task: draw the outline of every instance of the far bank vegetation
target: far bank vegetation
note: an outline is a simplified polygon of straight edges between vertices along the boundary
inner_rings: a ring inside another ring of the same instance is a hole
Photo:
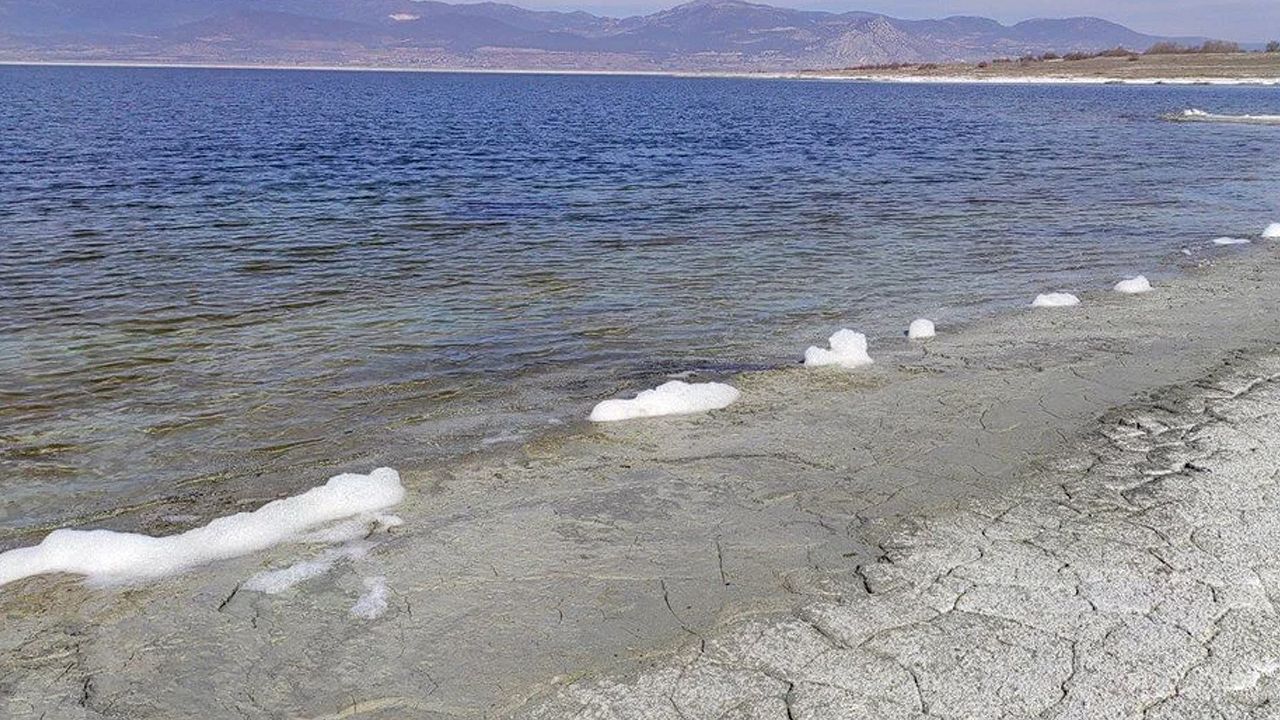
[[[1206,54],[1235,54],[1245,52],[1238,43],[1218,40],[1208,40],[1197,46],[1171,42],[1158,42],[1141,52],[1120,47],[1094,52],[1070,52],[1063,54],[1048,52],[1039,55],[1029,54],[1016,58],[1004,57],[976,63],[978,68],[985,68],[1002,64],[1026,64],[1046,62],[1069,62],[1100,58],[1122,58],[1135,63],[1143,56]],[[940,66],[935,63],[904,63],[870,64],[851,67],[846,70],[934,70]],[[1280,53],[1280,41],[1273,41],[1267,42],[1264,53]]]

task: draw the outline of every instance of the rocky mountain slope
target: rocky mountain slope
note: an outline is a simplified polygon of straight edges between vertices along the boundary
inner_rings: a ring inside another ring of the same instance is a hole
[[[576,12],[534,11],[499,3],[454,4],[413,0],[212,0],[195,4],[181,0],[123,0],[107,4],[96,0],[0,0],[0,59],[253,63],[596,69],[715,69],[774,70],[841,67],[871,63],[940,62],[1057,51],[1096,50],[1120,45],[1140,49],[1167,38],[1146,35],[1098,18],[1036,19],[1007,26],[986,18],[966,17],[911,21],[865,12],[834,13],[788,9],[737,0],[696,0],[653,14],[617,19]]]

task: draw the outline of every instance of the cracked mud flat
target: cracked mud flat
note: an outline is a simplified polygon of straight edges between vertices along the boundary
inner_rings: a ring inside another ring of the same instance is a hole
[[[1280,625],[1270,597],[1280,590],[1280,507],[1275,476],[1280,467],[1280,265],[1272,248],[1264,247],[1136,298],[1084,293],[1080,308],[1016,313],[918,347],[883,348],[867,372],[786,370],[739,377],[744,400],[717,414],[600,428],[451,467],[403,469],[411,499],[396,510],[406,522],[367,553],[276,596],[239,589],[245,578],[316,554],[289,546],[131,589],[93,590],[66,576],[37,578],[0,588],[0,718],[323,718],[566,717],[741,718],[1272,717],[1280,667]],[[349,614],[370,576],[386,577],[388,609],[370,621]]]
[[[1016,491],[918,522],[881,543],[874,561],[814,575],[801,591],[810,598],[787,615],[745,620],[700,636],[697,644],[636,674],[570,682],[527,708],[522,717],[715,718],[1260,718],[1280,715],[1280,621],[1273,603],[1280,589],[1280,359],[1280,352],[1248,360],[1239,358],[1198,384],[1156,393],[1146,402],[1107,414],[1094,438]]]

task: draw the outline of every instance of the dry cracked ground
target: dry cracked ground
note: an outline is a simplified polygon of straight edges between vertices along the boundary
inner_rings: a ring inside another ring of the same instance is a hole
[[[813,598],[787,617],[749,620],[694,639],[684,651],[633,674],[567,682],[521,712],[527,718],[789,718],[875,718],[883,720],[937,718],[1280,718],[1280,618],[1273,603],[1280,594],[1280,414],[1280,355],[1237,361],[1197,385],[1158,392],[1147,402],[1108,414],[1097,437],[1020,491],[926,521],[883,544],[876,562],[814,577],[802,591]]]

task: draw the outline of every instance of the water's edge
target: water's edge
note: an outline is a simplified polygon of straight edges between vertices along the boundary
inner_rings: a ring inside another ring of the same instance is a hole
[[[1149,296],[1119,296],[1104,290],[1083,293],[1079,308],[1018,311],[888,353],[866,371],[773,370],[737,376],[744,400],[710,415],[586,428],[504,453],[437,467],[403,469],[410,497],[399,511],[407,524],[369,555],[280,597],[237,591],[246,576],[295,561],[300,550],[290,547],[209,567],[122,595],[86,589],[68,578],[37,578],[0,593],[0,648],[20,647],[32,634],[55,646],[66,634],[93,651],[70,672],[61,666],[21,665],[31,681],[76,683],[109,667],[95,690],[133,718],[161,717],[180,700],[182,686],[210,673],[209,659],[201,654],[163,655],[152,663],[121,662],[139,647],[179,641],[216,649],[220,671],[233,680],[215,682],[209,696],[250,694],[261,707],[303,716],[322,716],[361,700],[411,703],[394,706],[429,718],[432,711],[469,717],[511,711],[550,680],[608,668],[629,673],[678,647],[698,646],[714,629],[736,618],[781,612],[824,591],[827,578],[877,560],[904,522],[926,523],[980,497],[998,497],[1098,427],[1096,418],[1153,390],[1199,379],[1224,363],[1242,362],[1280,337],[1280,251],[1265,245],[1161,284]],[[396,602],[379,622],[351,625],[345,612],[362,575],[384,576]]]
[[[315,476],[283,479],[260,472],[219,474],[197,477],[139,502],[95,508],[89,513],[62,517],[54,522],[15,529],[0,528],[0,551],[35,543],[45,534],[60,527],[100,528],[157,535],[176,534],[232,512],[251,510],[267,502],[305,490],[326,479],[321,467]],[[587,421],[585,413],[579,418],[526,428],[519,440],[503,440],[474,451],[438,456],[419,464],[391,457],[388,462],[410,473],[454,472],[455,468],[500,466],[514,458],[526,457],[532,452],[541,454],[612,429]],[[619,383],[613,397],[633,397],[635,393],[676,377],[692,382],[713,381],[737,384],[746,377],[757,383],[793,372],[803,357],[803,347],[796,347],[795,359],[782,364],[741,363],[727,358],[702,363],[697,370],[682,370],[666,365],[644,368]],[[1260,248],[1253,245],[1189,257],[1175,252],[1154,268],[1155,276],[1168,288],[1206,271],[1206,267],[1237,262]],[[881,367],[917,362],[922,351],[927,355],[930,345],[882,335],[872,337],[871,352]],[[967,333],[984,333],[984,328],[1022,316],[1026,307],[994,309],[942,327],[945,335],[962,337]],[[1069,289],[1084,296],[1107,297],[1107,286]],[[812,342],[825,346],[827,333],[839,328],[835,325],[815,333]],[[332,459],[333,473],[342,470],[344,458]],[[638,422],[672,422],[671,418]]]

